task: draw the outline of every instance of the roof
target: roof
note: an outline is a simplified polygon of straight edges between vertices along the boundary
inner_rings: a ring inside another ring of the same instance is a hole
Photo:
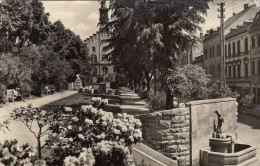
[[[251,27],[250,26],[250,30],[257,29],[255,28],[260,28],[260,11],[258,11],[255,17]]]
[[[236,29],[238,25],[244,25],[242,24],[246,21],[253,21],[256,14],[259,10],[260,8],[255,5],[251,5],[253,6],[250,6],[244,10],[238,13],[226,20],[224,24],[225,28],[225,34],[229,33],[231,28],[234,29]]]
[[[231,29],[235,29],[238,27],[236,26],[243,25],[244,21],[251,22],[253,21],[256,14],[260,9],[260,8],[255,5],[251,5],[253,6],[250,6],[238,13],[229,18],[224,22],[225,34],[225,35],[229,33]],[[207,34],[206,35],[205,37],[208,38],[212,37],[214,35],[218,34],[218,31],[217,33],[209,34],[211,35]]]
[[[226,35],[225,34],[225,38],[226,40],[239,35],[247,32],[251,26],[252,24],[252,22],[244,22],[243,25],[238,25],[236,29],[233,29],[231,28],[229,33]]]

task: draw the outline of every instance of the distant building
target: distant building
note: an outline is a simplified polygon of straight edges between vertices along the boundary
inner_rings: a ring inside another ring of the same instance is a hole
[[[197,65],[203,68],[204,68],[204,62],[203,55],[202,55],[195,57],[195,60],[193,61],[192,62],[193,65]]]
[[[243,25],[239,26],[238,25],[236,29],[231,29],[229,33],[225,36],[225,51],[226,59],[225,63],[226,63],[225,68],[227,85],[232,89],[238,91],[241,95],[246,94],[250,94],[250,77],[251,73],[250,70],[250,35],[248,32],[249,29],[252,24],[252,22],[244,22]]]
[[[204,52],[202,51],[203,45],[203,33],[200,33],[200,38],[198,38],[197,43],[191,48],[184,52],[183,53],[180,57],[180,64],[183,65],[192,63],[195,59],[195,57],[199,56]]]
[[[108,44],[103,41],[105,40],[109,37],[107,33],[103,29],[104,25],[109,22],[108,13],[109,9],[107,8],[105,3],[102,3],[101,6],[100,10],[99,8],[100,13],[99,26],[100,26],[99,31],[98,31],[94,34],[85,40],[89,53],[91,60],[91,65],[93,66],[92,71],[94,77],[97,76],[103,76],[103,77],[105,80],[107,76],[111,74],[114,74],[114,68],[112,64],[108,59],[106,55],[107,55],[108,51],[105,51],[104,48]]]
[[[260,10],[256,15],[254,20],[250,28],[249,32],[250,36],[249,40],[251,41],[251,52],[250,50],[251,56],[250,62],[251,64],[251,91],[254,95],[255,96],[254,101],[255,104],[260,104]]]
[[[220,82],[220,78],[221,76],[220,74],[224,69],[221,68],[221,54],[220,49],[221,51],[220,44],[220,32],[219,34],[220,29],[218,27],[217,31],[212,29],[207,31],[207,34],[205,34],[205,38],[203,41],[203,47],[204,67],[208,74],[212,75],[212,81],[215,82]],[[229,33],[231,29],[236,29],[237,27],[238,26],[243,25],[244,22],[252,22],[256,13],[258,12],[259,8],[254,5],[250,6],[247,4],[244,5],[244,10],[236,14],[226,20],[224,24],[224,32],[225,36]],[[235,47],[237,46],[231,44],[229,45],[225,44],[225,52],[229,53],[228,51],[233,49],[233,45]]]

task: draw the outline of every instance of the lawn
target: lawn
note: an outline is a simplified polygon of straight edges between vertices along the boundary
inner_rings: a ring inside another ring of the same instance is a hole
[[[112,112],[115,114],[120,113],[120,103],[119,105],[120,100],[119,96],[115,95],[99,95],[83,93],[78,93],[71,96],[55,101],[41,107],[41,108],[46,109],[50,108],[48,107],[60,106],[65,105],[63,106],[68,106],[74,108],[79,108],[83,105],[88,105],[93,104],[93,101],[91,101],[92,97],[100,97],[103,99],[108,99],[108,104],[105,109],[105,111]]]

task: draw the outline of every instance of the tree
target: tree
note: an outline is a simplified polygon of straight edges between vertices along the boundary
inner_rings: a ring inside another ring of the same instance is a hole
[[[41,108],[32,107],[32,105],[28,105],[27,107],[23,107],[17,108],[13,110],[13,113],[11,113],[11,117],[15,120],[17,119],[21,121],[29,130],[34,135],[37,140],[38,146],[38,156],[40,160],[41,158],[41,150],[48,144],[46,143],[42,144],[41,140],[43,136],[50,134],[50,128],[49,126],[53,120],[51,117],[51,112],[46,111],[39,109]],[[38,131],[34,131],[32,128],[35,123],[39,130]]]
[[[170,91],[172,96],[177,98],[178,99],[177,103],[177,107],[179,107],[181,103],[185,103],[184,104],[192,99],[197,98],[199,97],[205,88],[207,88],[207,85],[210,79],[208,77],[205,72],[200,66],[188,64],[188,65],[181,66],[177,66],[175,70],[171,69],[168,70],[168,74],[166,75],[165,82],[167,82],[167,91]],[[169,106],[166,108],[170,108],[173,106]]]
[[[170,68],[175,69],[178,57],[187,49],[193,45],[196,39],[195,34],[199,28],[198,24],[205,22],[201,14],[206,14],[210,0],[201,1],[180,0],[164,1],[160,4],[147,1],[112,0],[110,3],[110,8],[112,11],[112,21],[108,24],[106,28],[110,33],[110,38],[106,41],[109,43],[107,49],[113,49],[108,55],[117,68],[128,76],[130,83],[134,80],[139,84],[146,78],[147,90],[150,90],[150,80],[153,80],[156,84],[154,85],[166,85],[162,81],[166,74],[166,71]],[[170,92],[166,92],[167,96],[167,103],[170,103],[171,97],[172,97]]]
[[[4,0],[0,5],[1,22],[0,31],[1,36],[0,41],[0,52],[10,53],[10,52],[19,50],[19,49],[28,44],[28,41],[32,26],[33,22],[32,21],[32,9],[29,0]]]

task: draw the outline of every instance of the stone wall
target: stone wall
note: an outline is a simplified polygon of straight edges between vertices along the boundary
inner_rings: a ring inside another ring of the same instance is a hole
[[[199,165],[199,157],[200,149],[202,149],[209,146],[209,138],[211,138],[214,131],[214,124],[217,125],[217,116],[214,111],[218,111],[224,119],[224,124],[223,122],[222,128],[226,134],[231,135],[236,139],[237,121],[237,103],[235,99],[231,98],[224,98],[220,99],[215,99],[207,100],[193,101],[188,103],[187,106],[189,107],[191,116],[191,126],[190,130],[191,138],[191,166],[195,166]]]
[[[200,149],[204,149],[204,148],[209,146],[209,138],[211,138],[214,131],[214,126],[217,125],[217,116],[214,111],[218,111],[224,119],[224,122],[221,129],[225,130],[226,134],[230,135],[236,138],[237,122],[237,103],[235,99],[231,98],[223,98],[221,99],[217,99],[194,101],[187,103],[186,108],[181,108],[146,114],[137,116],[143,124],[142,129],[143,133],[144,143],[152,148],[168,157],[173,158],[178,157],[179,161],[179,165],[189,165],[196,166],[200,165]]]
[[[155,150],[171,158],[178,157],[179,165],[189,165],[190,161],[190,119],[189,108],[178,108],[180,109],[175,109],[158,112],[142,115],[137,116],[141,121],[143,125],[142,127],[144,142],[147,145],[151,147]]]

